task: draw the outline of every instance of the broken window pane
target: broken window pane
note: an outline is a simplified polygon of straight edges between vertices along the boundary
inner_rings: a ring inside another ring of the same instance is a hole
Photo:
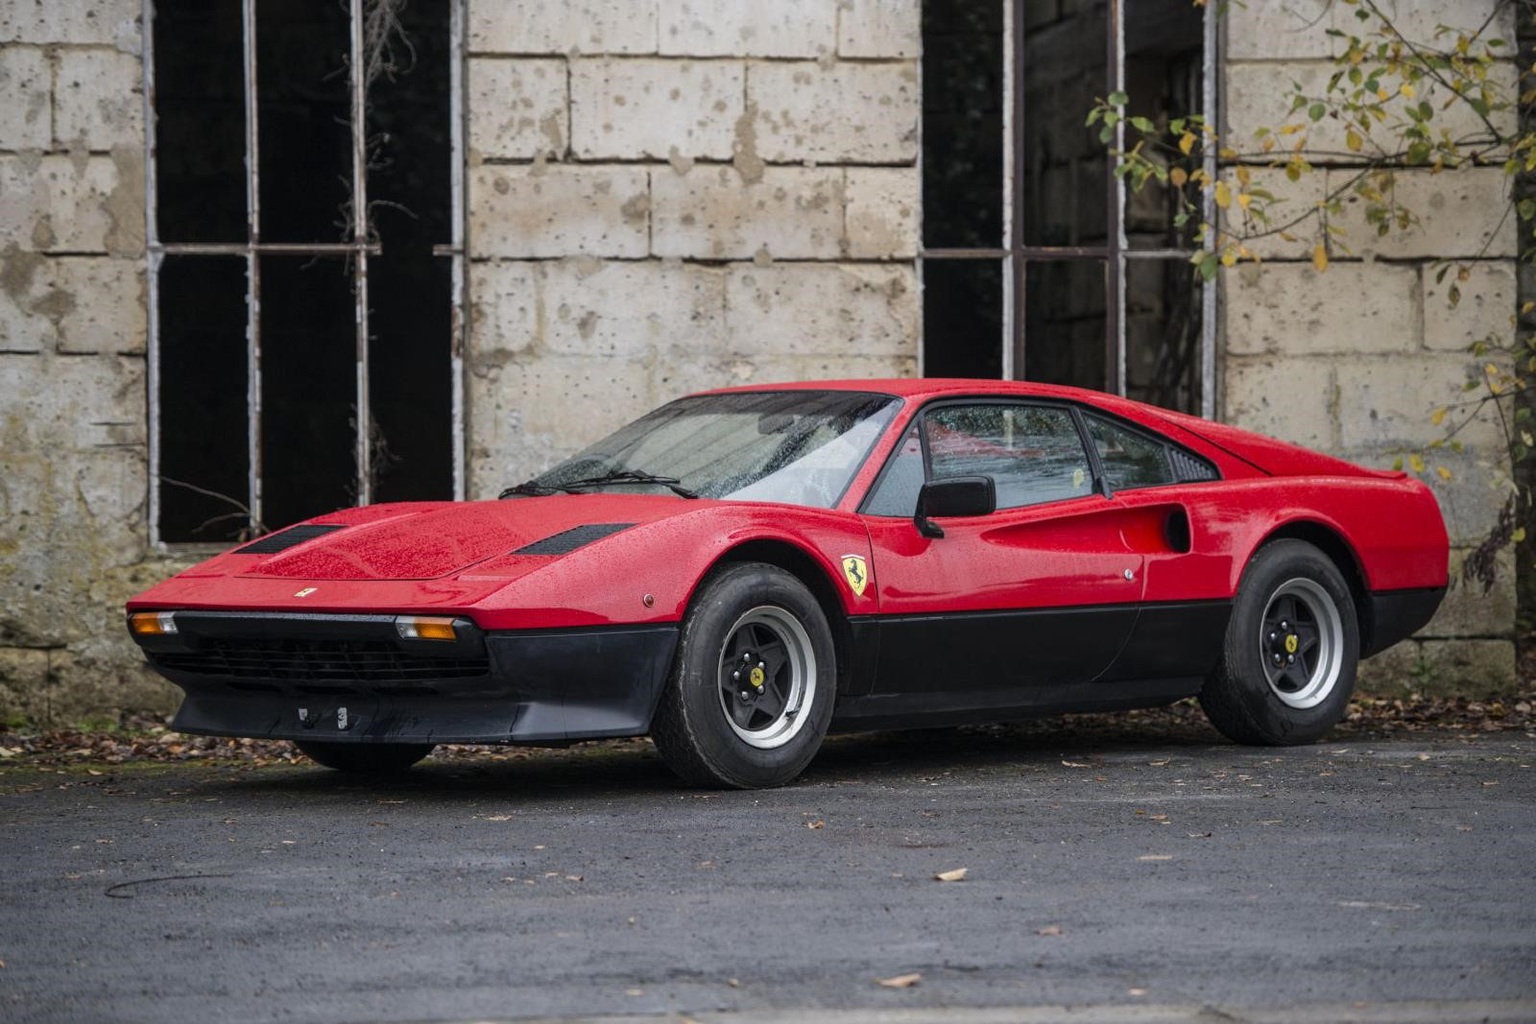
[[[1003,242],[1004,139],[1003,134],[1004,61],[1003,6],[1001,0],[929,0],[921,5],[925,76],[923,86],[923,242],[929,248],[999,247]]]
[[[258,0],[256,7],[260,206],[260,238],[267,242],[335,242],[349,239],[352,189],[351,91],[348,67],[351,22],[346,4],[309,0]]]
[[[157,238],[167,242],[246,242],[248,234],[246,191],[242,20],[240,5],[199,0],[157,0],[154,12],[154,44]]]
[[[1107,376],[1106,259],[1076,259],[1051,261],[1030,261],[1025,272],[1025,343],[1024,380],[1104,389]]]
[[[1200,409],[1202,284],[1194,265],[1183,259],[1142,259],[1128,259],[1126,277],[1126,392],[1127,396],[1175,410]]]
[[[444,498],[453,496],[452,323],[452,264],[449,258],[433,255],[433,245],[453,242],[451,195],[452,154],[448,12],[446,4],[408,5],[401,12],[400,32],[388,35],[369,86],[368,125],[371,158],[368,179],[372,224],[383,250],[367,262],[370,312],[370,386],[373,494],[374,501]]]
[[[923,263],[924,331],[924,374],[931,377],[999,378],[1002,374],[1001,345],[1003,334],[1003,262],[992,259],[927,260]]]
[[[1025,38],[1021,66],[1025,109],[1023,127],[1025,179],[1022,184],[1024,244],[1031,246],[1105,246],[1109,237],[1109,147],[1098,139],[1098,129],[1084,123],[1095,102],[1112,92],[1108,53],[1110,24],[1105,0],[1089,3],[1031,3],[1026,5]]]
[[[168,257],[162,263],[158,280],[161,313],[159,329],[159,421],[160,535],[167,542],[228,542],[243,539],[249,528],[248,392],[247,289],[246,260],[242,257]]]
[[[264,523],[271,530],[355,502],[356,310],[351,271],[345,259],[271,255],[260,257],[262,392],[261,440]]]

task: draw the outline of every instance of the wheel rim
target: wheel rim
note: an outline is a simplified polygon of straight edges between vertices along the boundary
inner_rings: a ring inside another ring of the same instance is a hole
[[[814,699],[817,683],[816,663],[809,635],[798,620],[786,610],[773,606],[760,606],[744,613],[729,630],[719,658],[718,693],[726,721],[737,737],[751,746],[766,750],[784,745],[794,738],[807,720],[802,713]]]
[[[1307,578],[1296,578],[1283,583],[1272,595],[1263,614],[1259,638],[1259,659],[1271,692],[1284,704],[1297,709],[1311,708],[1325,701],[1336,687],[1343,670],[1343,622],[1335,601],[1319,583]]]

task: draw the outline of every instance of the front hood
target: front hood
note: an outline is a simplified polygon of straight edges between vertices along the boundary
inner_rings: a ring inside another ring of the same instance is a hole
[[[488,559],[512,555],[560,555],[631,526],[683,512],[697,503],[674,497],[590,494],[458,503],[408,503],[344,510],[269,536],[224,557],[237,559],[248,553],[259,556],[247,565],[228,568],[243,577],[318,580],[434,580],[456,575]]]

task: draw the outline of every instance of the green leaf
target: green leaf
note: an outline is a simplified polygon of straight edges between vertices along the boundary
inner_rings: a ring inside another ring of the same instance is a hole
[[[1129,98],[1125,92],[1119,91],[1115,91],[1110,94],[1107,101],[1111,106],[1122,107],[1128,102]]]
[[[1203,281],[1210,282],[1216,277],[1220,266],[1220,257],[1213,253],[1206,253],[1199,263],[1199,272]]]
[[[1150,134],[1156,132],[1156,126],[1150,119],[1140,116],[1135,116],[1128,119],[1130,124],[1139,131],[1146,134]]]
[[[1308,109],[1308,118],[1314,122],[1321,120],[1325,115],[1327,111],[1325,105],[1320,102],[1312,104]]]

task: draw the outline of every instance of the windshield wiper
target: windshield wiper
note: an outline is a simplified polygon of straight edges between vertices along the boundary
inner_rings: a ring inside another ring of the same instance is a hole
[[[504,499],[515,496],[533,496],[537,497],[550,496],[560,492],[559,488],[538,483],[533,480],[529,480],[509,487],[500,492],[498,499]]]
[[[664,486],[683,498],[698,499],[699,494],[683,486],[677,478],[657,475],[634,469],[615,469],[603,474],[566,481],[556,484],[547,484],[532,480],[511,487],[500,493],[502,498],[514,495],[547,496],[558,492],[577,493],[583,490],[611,484],[648,484]]]

